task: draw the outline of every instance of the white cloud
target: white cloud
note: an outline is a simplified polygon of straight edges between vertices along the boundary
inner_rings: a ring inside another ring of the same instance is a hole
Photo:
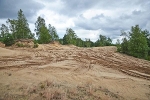
[[[146,27],[145,25],[145,29],[150,29],[150,22],[147,22]]]
[[[51,10],[49,10],[45,8],[39,11],[37,16],[40,16],[44,18],[46,22],[47,25],[50,24],[53,26],[55,26],[55,29],[56,27],[58,34],[60,32],[61,35],[63,31],[64,33],[66,29],[66,28],[75,27],[74,20],[73,22],[74,18],[70,18],[66,16],[59,14]]]
[[[29,23],[30,30],[34,33],[35,28],[35,24],[33,23]]]
[[[36,0],[32,0],[32,3],[30,3],[30,0],[27,0],[23,2],[18,2],[11,5],[7,5],[6,1],[1,2],[0,7],[2,13],[3,11],[3,15],[0,15],[0,24],[5,23],[6,19],[11,17],[13,14],[13,19],[15,14],[17,19],[17,14],[16,9],[18,10],[21,8],[17,9],[16,7],[21,7],[27,16],[28,21],[31,29],[34,33],[34,28],[35,28],[34,24],[36,21],[38,16],[40,16],[44,18],[46,22],[47,25],[50,24],[53,26],[55,26],[60,37],[62,38],[66,31],[66,28],[72,28],[81,39],[89,38],[93,41],[96,41],[100,33],[101,34],[107,36],[115,40],[113,41],[117,41],[116,40],[120,34],[120,30],[130,30],[131,26],[138,24],[139,24],[142,29],[148,29],[150,32],[150,11],[149,13],[150,5],[150,1],[148,0],[117,0],[111,1],[113,0],[92,0],[94,1],[88,0]],[[15,7],[15,10],[11,9],[2,9],[5,8],[9,8],[11,7]],[[8,4],[12,2],[13,1],[8,1],[7,0]],[[24,6],[24,2],[26,2],[25,4]]]
[[[7,19],[0,19],[0,27],[1,25],[1,24],[5,24]]]
[[[116,10],[111,11],[113,10],[108,10],[102,9],[104,10],[100,9],[91,9],[86,11],[83,13],[83,15],[86,19],[90,19],[96,16],[103,14],[104,16],[108,16],[113,18],[116,17],[117,17],[118,13],[118,11]]]
[[[75,31],[77,35],[78,36],[83,39],[87,38],[90,39],[95,42],[99,37],[100,34],[104,35],[106,33],[104,31],[100,29],[98,30],[88,30],[78,29]]]

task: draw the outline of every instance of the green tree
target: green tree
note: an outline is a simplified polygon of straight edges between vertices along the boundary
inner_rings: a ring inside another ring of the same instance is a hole
[[[67,35],[65,34],[63,38],[63,43],[64,45],[69,44],[69,40],[68,42],[69,39]]]
[[[106,36],[100,35],[99,38],[99,42],[100,44],[98,45],[102,46],[106,46],[106,42],[107,40]]]
[[[14,44],[14,40],[12,36],[13,35],[9,33],[9,28],[4,24],[2,24],[0,28],[1,32],[0,37],[0,41],[1,41],[7,46],[12,46],[10,45]]]
[[[85,47],[91,47],[91,40],[86,38],[85,41]]]
[[[14,39],[12,35],[12,34],[9,33],[5,35],[7,36],[4,37],[3,43],[7,46],[12,46],[10,45],[14,44]]]
[[[66,33],[63,38],[63,44],[71,44],[76,45],[77,36],[75,32],[70,28],[67,28]]]
[[[121,44],[119,39],[118,38],[116,43],[117,49],[118,50],[116,51],[121,52]]]
[[[147,40],[143,33],[143,32],[139,27],[137,24],[134,28],[132,25],[131,32],[129,32],[130,37],[129,44],[129,49],[128,47],[129,51],[129,54],[136,57],[141,58],[147,59],[148,55],[148,47]]]
[[[49,33],[48,32],[47,28],[44,26],[43,25],[40,29],[41,35],[40,33],[39,40],[38,38],[39,43],[43,44],[44,43],[45,44],[50,42],[51,37]]]
[[[7,26],[4,24],[2,24],[0,28],[1,33],[0,36],[0,40],[3,41],[3,40],[7,35],[8,33],[9,35],[9,30]]]
[[[14,39],[17,39],[17,28],[16,30],[17,24],[17,20],[12,19],[14,20],[8,19],[9,20],[5,22],[9,25],[10,34],[11,33]]]
[[[99,39],[95,42],[95,46],[108,46],[112,45],[112,41],[111,38],[107,37],[109,38],[105,37],[107,36],[99,35]]]
[[[18,16],[16,26],[16,32],[17,34],[16,35],[17,39],[24,39],[33,38],[34,35],[32,34],[30,30],[29,25],[25,16],[23,13],[24,12],[20,9],[18,12]]]
[[[144,30],[143,32],[142,30],[142,34],[144,34],[145,38],[146,36],[148,46],[149,48],[148,52],[149,58],[150,61],[150,34],[148,30]]]
[[[77,38],[76,41],[76,46],[83,47],[84,47],[84,42],[81,38]]]
[[[128,37],[129,39],[129,37],[127,33],[123,31],[121,31],[121,36],[123,36],[121,46],[121,52],[124,53],[129,54],[129,49],[128,51],[129,45]]]
[[[108,37],[106,41],[106,46],[111,46],[112,45],[112,41],[110,37]]]
[[[52,27],[50,23],[49,25],[49,32],[51,36],[52,41],[58,41],[59,40],[59,36],[58,35],[55,27],[53,25]]]
[[[37,19],[36,23],[35,24],[36,29],[35,30],[36,34],[38,38],[38,42],[42,44],[45,43],[49,43],[51,40],[51,34],[50,36],[49,31],[46,26],[45,21],[42,17],[39,16]]]

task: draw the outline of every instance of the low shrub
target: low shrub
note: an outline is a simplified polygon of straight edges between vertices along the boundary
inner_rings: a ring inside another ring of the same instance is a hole
[[[23,47],[25,46],[21,43],[20,43],[15,44],[19,47]]]
[[[34,48],[37,48],[39,46],[38,43],[35,43],[34,46]]]

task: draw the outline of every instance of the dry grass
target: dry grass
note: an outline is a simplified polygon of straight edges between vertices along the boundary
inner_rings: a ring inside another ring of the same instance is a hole
[[[102,100],[101,96],[104,95],[112,98],[123,99],[123,98],[118,95],[113,93],[106,89],[104,89],[97,87],[93,87],[91,83],[87,82],[86,84],[79,85],[71,87],[69,87],[63,84],[60,84],[54,83],[51,81],[50,81],[47,80],[40,83],[36,86],[28,87],[29,88],[21,86],[23,87],[18,88],[21,90],[19,91],[24,91],[24,94],[19,94],[21,95],[16,94],[10,95],[12,94],[5,94],[5,96],[0,99],[5,100]],[[102,92],[104,94],[100,95],[98,95]]]

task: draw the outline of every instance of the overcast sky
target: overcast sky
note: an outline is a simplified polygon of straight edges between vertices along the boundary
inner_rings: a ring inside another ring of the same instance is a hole
[[[40,16],[44,18],[46,22],[47,25],[50,24],[56,28],[59,35],[62,38],[66,32],[66,28],[72,28],[81,39],[89,38],[93,41],[97,41],[99,34],[101,34],[111,38],[112,38],[115,43],[115,41],[121,33],[119,32],[122,30],[126,31],[130,30],[131,26],[138,24],[142,29],[146,29],[150,31],[150,0],[0,0],[0,24],[5,23],[8,18],[13,19],[17,19],[17,13],[21,8],[27,19],[31,29],[33,33],[35,28],[34,24],[36,21],[38,16]]]

